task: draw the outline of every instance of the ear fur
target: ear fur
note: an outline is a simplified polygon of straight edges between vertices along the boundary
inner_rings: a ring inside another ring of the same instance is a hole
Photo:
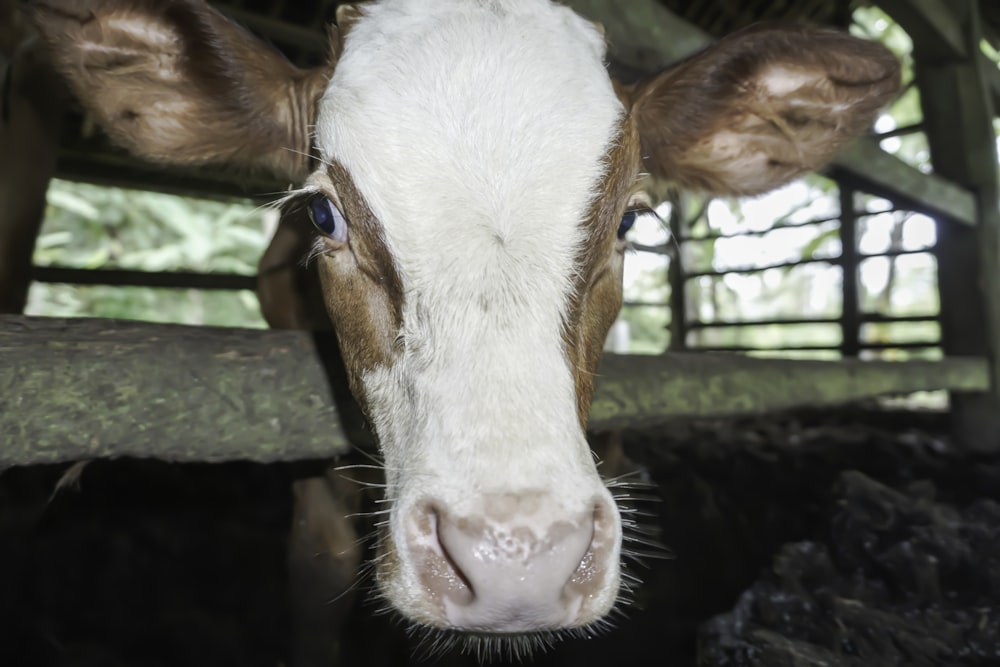
[[[755,195],[771,189],[828,163],[845,144],[868,129],[880,110],[896,95],[900,85],[899,61],[883,46],[842,33],[803,27],[757,27],[730,35],[699,54],[631,88],[632,111],[638,124],[646,169],[657,178],[669,180],[680,186],[719,195]]]
[[[338,29],[345,35],[358,20],[364,16],[366,2],[355,2],[357,3],[343,4],[339,5],[336,9],[335,18]]]
[[[159,162],[174,164],[226,163],[263,168],[298,182],[310,172],[310,134],[316,105],[334,65],[308,70],[293,67],[281,54],[203,2],[195,0],[86,0],[48,0],[31,4],[34,20],[50,49],[56,67],[67,79],[82,103],[116,141],[138,155]]]

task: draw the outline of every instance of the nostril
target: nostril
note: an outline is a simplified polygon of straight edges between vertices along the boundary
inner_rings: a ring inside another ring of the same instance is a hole
[[[601,586],[604,582],[609,564],[618,543],[619,535],[616,506],[606,502],[597,502],[594,507],[592,514],[593,529],[591,541],[586,552],[582,558],[567,585],[567,590],[582,595],[592,595],[595,589]]]
[[[443,562],[441,564],[446,571],[450,583],[448,595],[459,604],[468,604],[472,602],[475,596],[475,589],[453,556],[446,540],[442,539],[441,526],[442,513],[432,504],[428,504],[427,509],[429,514],[430,524],[436,549]]]
[[[551,520],[552,506],[542,506],[540,511],[502,516],[471,516],[455,517],[439,506],[428,504],[426,511],[427,536],[435,541],[438,576],[447,571],[448,584],[441,597],[448,623],[456,627],[497,632],[517,632],[531,629],[568,627],[576,624],[589,587],[601,578],[602,566],[594,558],[595,528],[598,523],[592,510],[574,520]]]

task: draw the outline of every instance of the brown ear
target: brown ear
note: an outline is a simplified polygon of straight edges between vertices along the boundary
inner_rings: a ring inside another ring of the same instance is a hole
[[[883,46],[836,32],[800,27],[754,27],[729,36],[695,56],[636,86],[632,92],[633,114],[637,121],[646,169],[655,176],[685,187],[719,195],[754,195],[771,189],[827,163],[845,144],[868,129],[880,110],[898,93],[901,72],[897,59]]]
[[[311,127],[317,103],[332,70],[332,65],[307,71],[294,67],[278,52],[201,1],[191,0],[164,2],[157,0],[50,0],[32,3],[34,20],[46,40],[58,69],[64,74],[83,104],[115,140],[136,154],[155,161],[173,164],[227,163],[265,168],[297,182],[308,174]]]

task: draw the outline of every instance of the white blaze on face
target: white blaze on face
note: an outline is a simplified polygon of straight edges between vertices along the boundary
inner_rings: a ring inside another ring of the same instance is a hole
[[[384,455],[389,495],[395,499],[392,529],[398,552],[407,510],[430,497],[456,517],[489,515],[484,498],[491,495],[548,492],[555,503],[543,515],[525,519],[542,539],[552,520],[589,513],[598,497],[606,498],[578,420],[574,379],[564,351],[562,326],[576,273],[583,221],[604,174],[603,159],[624,112],[603,66],[603,40],[596,29],[569,10],[541,0],[399,0],[365,6],[366,17],[353,26],[321,106],[315,134],[323,158],[343,164],[382,225],[404,292],[401,354],[392,366],[372,369],[361,379]],[[402,552],[398,599],[416,576]]]

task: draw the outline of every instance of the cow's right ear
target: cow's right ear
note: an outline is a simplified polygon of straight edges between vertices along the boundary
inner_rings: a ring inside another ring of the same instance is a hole
[[[845,145],[870,127],[880,110],[897,94],[900,84],[900,64],[884,46],[834,31],[792,26],[754,27],[728,36],[702,52],[625,92],[639,131],[645,168],[655,177],[715,195],[751,195],[763,193],[824,165]]]
[[[293,66],[280,53],[203,2],[195,0],[43,0],[30,5],[37,26],[47,42],[58,70],[66,77],[77,96],[112,138],[135,154],[162,163],[183,165],[221,163],[264,168],[289,181],[301,182],[310,170],[311,131],[318,101],[332,73],[334,63],[306,71]],[[338,52],[337,35],[333,32],[330,54]]]

